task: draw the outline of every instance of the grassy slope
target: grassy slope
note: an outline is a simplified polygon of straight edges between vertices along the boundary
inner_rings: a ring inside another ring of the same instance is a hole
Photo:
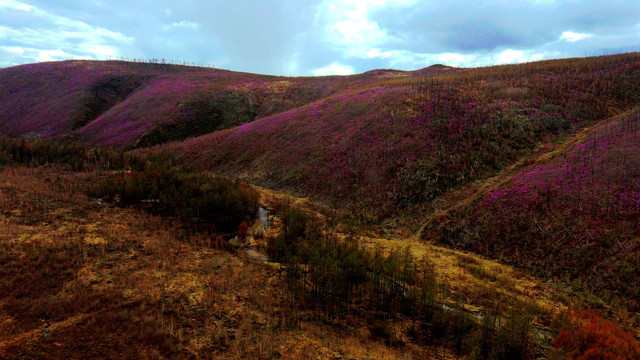
[[[67,135],[71,130],[75,119],[82,117],[86,104],[90,102],[93,88],[105,78],[129,75],[144,78],[165,72],[165,70],[154,66],[141,66],[119,62],[66,61],[49,63],[31,64],[0,69],[0,117],[0,128],[8,134],[15,136],[41,136],[47,138]],[[190,68],[182,68],[180,72],[188,72]]]
[[[170,151],[200,162],[205,168],[235,176],[239,175],[256,183],[309,195],[369,219],[383,219],[406,213],[414,226],[428,220],[423,237],[490,255],[534,270],[542,274],[559,273],[573,280],[576,291],[611,290],[632,300],[637,281],[637,219],[635,182],[638,177],[633,157],[638,146],[630,125],[615,125],[625,117],[611,119],[613,126],[624,135],[611,141],[598,123],[635,107],[640,100],[640,54],[626,54],[617,56],[563,60],[458,71],[435,76],[419,73],[374,72],[351,77],[310,79],[256,78],[252,75],[221,72],[227,79],[212,81],[213,74],[191,73],[188,85],[201,90],[181,92],[174,81],[187,77],[169,74],[151,77],[140,90],[80,131],[88,139],[119,147],[130,146],[156,123],[145,112],[158,108],[166,115],[179,108],[161,100],[165,93],[173,100],[186,93],[195,97],[210,98],[206,91],[216,92],[213,82],[235,89],[246,89],[253,94],[266,94],[264,103],[273,105],[262,119],[243,126],[160,147],[155,151]],[[286,94],[289,88],[296,100],[279,107],[283,100],[272,94]],[[575,162],[583,164],[588,174],[574,166]],[[323,91],[301,92],[300,86]],[[544,190],[526,186],[528,182],[542,186]],[[597,254],[605,254],[607,260],[600,260]],[[110,134],[102,139],[95,134]],[[7,126],[3,116],[0,126]]]
[[[609,295],[615,295],[632,310],[637,308],[639,238],[637,116],[632,110],[640,100],[640,54],[607,57],[563,60],[461,71],[417,83],[411,78],[388,80],[339,93],[318,102],[232,129],[160,148],[184,153],[207,168],[231,175],[238,175],[267,186],[295,191],[376,220],[405,213],[415,228],[427,221],[424,238],[487,255],[530,270],[541,276],[567,279],[573,290],[585,294],[597,292],[592,304],[606,307],[617,301]]]
[[[56,167],[47,166],[36,168],[5,168],[0,171],[0,352],[0,358],[212,358],[373,358],[424,357],[434,350],[412,344],[407,334],[410,325],[397,319],[391,327],[396,344],[391,348],[371,334],[371,324],[361,324],[355,319],[347,320],[343,328],[324,325],[317,321],[305,320],[298,329],[283,325],[288,310],[284,283],[270,267],[255,262],[241,250],[235,254],[215,249],[215,241],[203,236],[192,236],[189,242],[175,236],[180,233],[170,223],[134,210],[101,206],[82,194],[87,185],[95,182],[96,173],[68,173]],[[497,301],[504,311],[513,306],[526,306],[533,312],[538,328],[546,329],[553,315],[573,304],[573,300],[532,278],[499,263],[440,247],[402,240],[379,239],[363,236],[362,243],[379,244],[388,250],[409,245],[416,256],[428,256],[437,267],[438,275],[470,311],[482,313],[493,310]],[[262,189],[262,202],[268,207],[283,199],[291,200],[307,211],[315,212],[319,209],[306,201]],[[280,231],[277,217],[268,232]]]
[[[283,323],[288,316],[283,281],[269,267],[252,261],[240,253],[236,255],[211,246],[216,242],[201,236],[192,236],[190,243],[176,238],[180,231],[156,217],[132,210],[99,205],[82,194],[87,185],[95,181],[95,173],[68,173],[56,167],[24,168],[0,168],[0,359],[36,358],[62,359],[79,358],[107,358],[130,359],[153,358],[219,358],[223,359],[270,358],[348,358],[393,359],[408,353],[423,358],[425,350],[411,345],[400,349],[387,346],[370,335],[366,327],[355,327],[347,335],[338,328],[311,321],[304,322],[301,328],[292,328]]]
[[[458,297],[469,311],[489,312],[497,300],[507,308],[514,306],[528,306],[536,316],[536,324],[544,326],[548,324],[552,316],[570,306],[576,306],[575,300],[559,291],[514,268],[464,251],[454,250],[432,243],[426,243],[415,238],[391,237],[381,237],[372,232],[359,231],[354,234],[340,225],[335,231],[339,238],[355,236],[359,242],[373,251],[379,246],[384,253],[408,247],[416,258],[427,257],[434,267],[439,279],[449,286],[452,293],[451,299]],[[319,205],[308,198],[297,197],[262,188],[258,188],[262,195],[262,203],[269,208],[284,201],[298,207],[324,221],[328,221],[327,217],[339,215],[333,210]],[[279,223],[276,217],[272,231],[277,231]]]
[[[408,334],[410,324],[397,320],[391,326],[395,345],[391,347],[371,334],[371,324],[361,324],[355,319],[347,320],[343,328],[324,325],[317,321],[305,320],[298,329],[282,324],[288,312],[284,283],[270,267],[252,261],[248,252],[230,253],[210,247],[216,243],[206,237],[192,236],[190,241],[180,240],[172,224],[135,210],[100,206],[82,194],[86,186],[94,182],[96,174],[67,172],[55,167],[0,169],[0,304],[0,358],[162,358],[333,358],[423,358],[434,350],[411,344]],[[478,314],[494,311],[498,302],[503,312],[512,307],[520,309],[524,306],[534,315],[537,336],[544,336],[553,316],[566,308],[577,306],[580,301],[508,266],[470,254],[408,239],[382,239],[364,234],[359,238],[362,243],[388,250],[409,246],[416,256],[426,256],[435,264],[438,277],[448,285],[452,293],[451,298],[463,302],[468,311]],[[331,209],[319,208],[311,202],[260,188],[263,203],[269,208],[284,199],[321,216]],[[277,232],[280,226],[277,217],[268,232]],[[629,318],[616,318],[628,325]],[[550,339],[538,339],[543,345]]]
[[[265,186],[287,190],[325,200],[337,207],[348,206],[364,218],[379,219],[394,216],[400,210],[430,203],[441,195],[471,182],[491,177],[530,153],[542,143],[575,133],[581,129],[632,107],[640,101],[637,85],[640,81],[640,54],[629,54],[607,57],[548,61],[528,64],[464,70],[429,76],[415,75],[379,80],[340,92],[321,100],[232,129],[214,133],[157,149],[183,154],[186,158],[199,161],[205,168],[231,175],[238,175]]]
[[[640,173],[640,119],[637,111],[630,111],[584,130],[564,143],[549,146],[551,151],[533,156],[496,179],[476,184],[473,197],[461,194],[452,194],[450,199],[442,202],[444,207],[461,197],[471,199],[433,217],[423,237],[457,247],[473,250],[532,270],[544,276],[564,277],[573,282],[573,286],[584,291],[598,291],[606,304],[611,304],[610,295],[622,296],[633,311],[637,310],[640,264]]]
[[[13,136],[32,136],[54,138],[76,133],[88,143],[117,148],[125,148],[137,145],[145,146],[207,133],[219,129],[236,126],[249,121],[310,103],[341,90],[362,85],[376,79],[408,75],[399,71],[381,70],[348,77],[292,78],[240,73],[215,69],[162,64],[150,64],[113,61],[65,61],[17,66],[0,70],[0,131]],[[445,71],[439,68],[431,71]]]
[[[74,63],[60,63],[59,65],[41,64],[24,65],[0,70],[0,128],[3,132],[14,136],[29,135],[39,135],[47,137],[63,136],[71,127],[72,118],[77,116],[76,111],[87,87],[107,70],[103,68],[83,67],[84,76],[76,76]]]

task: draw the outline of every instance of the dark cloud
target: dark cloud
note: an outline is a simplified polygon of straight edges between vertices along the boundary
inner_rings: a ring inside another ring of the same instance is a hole
[[[601,1],[597,0],[574,1],[570,0],[525,1],[484,0],[480,3],[461,0],[451,0],[444,2],[419,2],[415,7],[391,9],[390,11],[377,13],[374,18],[382,27],[391,29],[391,33],[399,39],[419,39],[408,43],[414,51],[431,52],[457,52],[466,53],[483,50],[491,51],[501,48],[529,49],[547,44],[558,39],[563,32],[568,31],[596,34],[618,33],[632,28],[640,22],[640,1],[628,0]],[[393,44],[400,48],[403,42]]]

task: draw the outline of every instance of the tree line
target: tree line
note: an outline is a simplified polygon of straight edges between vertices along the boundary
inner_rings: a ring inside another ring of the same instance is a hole
[[[101,171],[99,181],[87,190],[87,194],[94,198],[101,198],[120,206],[133,206],[166,217],[175,217],[187,227],[190,232],[201,231],[224,233],[234,233],[243,221],[250,223],[257,217],[259,196],[256,190],[238,180],[217,177],[198,170],[177,164],[168,156],[148,155],[136,155],[110,150],[89,147],[69,139],[59,141],[19,139],[0,137],[0,165],[16,165],[20,164],[33,167],[48,164],[57,164],[71,171]]]
[[[233,233],[243,221],[250,223],[257,217],[259,196],[256,190],[238,180],[231,180],[221,177],[212,176],[202,172],[181,172],[174,169],[162,169],[155,171],[122,171],[116,175],[104,179],[88,191],[89,195],[96,198],[103,198],[122,206],[135,206],[165,217],[175,216],[193,232],[200,231],[227,233]]]
[[[296,324],[306,316],[333,323],[342,324],[353,318],[372,324],[372,332],[392,343],[396,340],[389,322],[394,320],[411,319],[411,325],[407,332],[413,341],[434,347],[437,351],[443,348],[453,349],[457,354],[479,359],[530,359],[536,356],[532,334],[531,317],[527,312],[503,312],[497,304],[495,310],[479,319],[470,314],[455,302],[446,284],[437,280],[433,264],[425,257],[418,260],[408,248],[386,252],[379,248],[372,251],[359,244],[352,238],[339,239],[323,230],[319,223],[299,208],[281,204],[278,210],[283,223],[283,230],[279,235],[267,239],[267,251],[271,260],[281,264],[281,275],[286,279],[288,304],[291,310],[291,323]]]

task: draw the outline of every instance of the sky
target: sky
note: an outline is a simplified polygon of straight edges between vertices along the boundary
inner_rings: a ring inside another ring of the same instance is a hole
[[[413,70],[439,63],[454,66],[470,67],[525,62],[545,59],[590,56],[640,50],[640,0],[306,0],[4,0],[0,0],[0,67],[37,62],[70,59],[155,59],[257,73],[283,75],[325,75],[358,73],[379,68]]]

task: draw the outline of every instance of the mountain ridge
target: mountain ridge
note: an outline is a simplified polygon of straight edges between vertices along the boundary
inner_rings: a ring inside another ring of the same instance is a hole
[[[184,104],[208,107],[224,115],[227,124],[207,127],[202,131],[210,132],[237,125],[312,102],[350,87],[357,86],[387,74],[390,70],[379,70],[348,76],[302,77],[290,77],[255,74],[216,69],[167,64],[108,61],[66,60],[68,61],[30,64],[0,69],[0,80],[0,129],[9,135],[54,138],[75,134],[86,142],[106,147],[126,148],[136,144],[142,135],[159,125],[193,121],[183,116],[186,111],[198,112]],[[244,117],[233,114],[233,107],[243,107],[254,116]],[[181,138],[204,134],[185,131]],[[161,138],[157,141],[177,140]],[[154,141],[147,141],[150,146]]]

